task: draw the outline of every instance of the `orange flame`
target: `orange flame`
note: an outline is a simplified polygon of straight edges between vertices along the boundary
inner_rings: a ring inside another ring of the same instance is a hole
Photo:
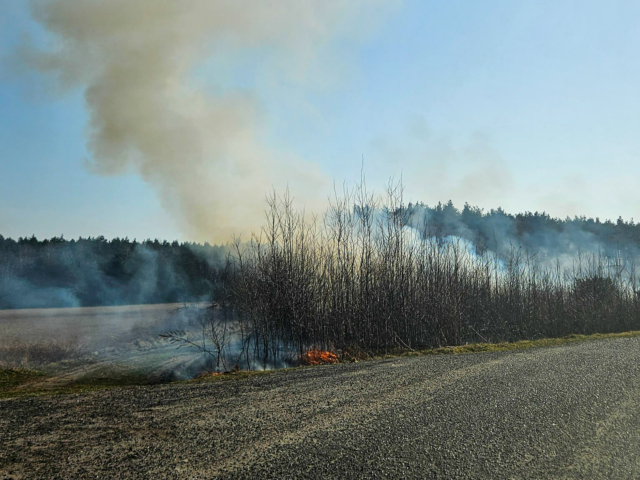
[[[330,352],[317,349],[313,348],[302,355],[301,359],[301,363],[305,365],[310,365],[333,364],[338,363],[338,356]]]

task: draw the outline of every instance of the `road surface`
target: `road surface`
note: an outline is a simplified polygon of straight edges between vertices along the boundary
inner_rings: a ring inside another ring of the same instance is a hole
[[[640,338],[602,340],[515,352],[411,357],[304,369],[230,381],[162,385],[109,390],[77,395],[26,398],[0,401],[0,478],[318,478],[640,478]]]

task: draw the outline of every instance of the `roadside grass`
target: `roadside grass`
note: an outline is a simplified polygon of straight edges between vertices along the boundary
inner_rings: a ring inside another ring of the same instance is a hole
[[[449,354],[460,354],[486,352],[497,352],[519,350],[526,350],[531,348],[548,347],[563,345],[578,342],[582,342],[603,339],[640,337],[640,331],[628,331],[630,332],[584,335],[574,334],[559,338],[545,338],[533,340],[524,340],[513,342],[487,343],[479,343],[448,347],[442,347],[414,352],[403,353],[402,355],[426,355]]]
[[[31,396],[86,393],[93,391],[117,387],[130,387],[165,383],[169,383],[169,379],[151,378],[145,372],[131,371],[120,371],[107,368],[82,376],[67,383],[56,381],[56,376],[47,374],[40,371],[21,368],[6,368],[0,370],[0,400],[20,397]]]
[[[187,380],[183,383],[200,383],[236,380],[276,374],[280,372],[288,372],[305,368],[304,366],[293,367],[267,370],[255,370],[251,371],[247,370],[242,370],[220,373],[212,373],[206,372],[191,380]]]
[[[314,368],[314,366],[300,366],[286,369],[275,369],[263,371],[250,371],[242,370],[223,373],[205,373],[192,380],[172,381],[165,379],[151,378],[142,371],[120,371],[107,368],[93,372],[64,385],[56,384],[48,388],[43,381],[52,377],[40,371],[23,368],[0,368],[0,400],[28,396],[68,394],[76,394],[117,387],[128,387],[172,383],[204,383],[237,380],[266,375],[280,374],[305,368]],[[607,339],[640,337],[640,330],[620,333],[581,335],[575,334],[560,338],[548,338],[496,343],[480,343],[403,352],[396,354],[372,355],[365,359],[356,360],[352,358],[341,363],[400,357],[457,354],[467,354],[487,352],[499,352],[523,350],[534,348],[559,346],[573,343]]]

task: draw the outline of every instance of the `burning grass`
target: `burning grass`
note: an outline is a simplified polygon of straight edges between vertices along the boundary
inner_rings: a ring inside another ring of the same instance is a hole
[[[0,399],[28,396],[80,393],[116,387],[125,387],[156,384],[171,382],[169,378],[150,377],[146,372],[119,369],[113,366],[96,369],[65,384],[53,382],[48,385],[47,381],[53,379],[42,372],[23,368],[0,368]],[[640,330],[613,334],[573,335],[561,338],[547,338],[535,340],[512,342],[471,344],[400,353],[396,355],[383,354],[375,355],[371,353],[366,355],[360,351],[355,355],[338,352],[339,356],[330,352],[312,348],[302,356],[311,362],[301,364],[310,366],[328,364],[355,362],[359,360],[389,358],[401,356],[418,356],[452,354],[465,354],[523,350],[533,348],[558,346],[571,343],[607,339],[640,337]],[[230,381],[271,374],[285,374],[289,371],[298,369],[292,368],[250,371],[234,369],[226,372],[204,372],[191,381],[199,382],[222,381]]]
[[[301,359],[301,364],[306,365],[317,365],[334,364],[338,363],[338,359],[337,355],[332,353],[328,351],[324,351],[316,348],[314,348],[302,354]]]

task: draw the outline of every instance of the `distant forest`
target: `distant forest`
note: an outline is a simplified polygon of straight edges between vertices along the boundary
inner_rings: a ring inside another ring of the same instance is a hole
[[[140,242],[116,238],[109,241],[103,237],[66,240],[60,236],[39,241],[35,236],[14,240],[0,235],[0,309],[115,305],[201,301],[210,300],[223,275],[227,249],[223,246],[205,244],[152,241],[148,240]]]
[[[470,243],[479,254],[489,252],[503,258],[508,257],[512,249],[520,249],[544,263],[566,260],[580,254],[588,254],[593,253],[605,256],[622,256],[635,259],[640,253],[640,223],[634,223],[633,219],[626,221],[620,217],[616,222],[584,217],[578,217],[562,219],[554,218],[544,212],[509,214],[500,208],[485,212],[481,209],[467,204],[459,211],[450,200],[447,204],[439,204],[434,208],[420,203],[411,204],[401,209],[407,225],[419,231],[421,235],[441,239],[448,237],[460,238]]]
[[[61,237],[39,240],[34,236],[16,240],[0,236],[0,309],[87,306],[203,301],[216,297],[226,274],[226,258],[229,251],[228,246],[148,240],[140,242],[127,239],[83,238],[68,240]],[[543,213],[508,214],[500,208],[486,212],[467,204],[461,211],[450,202],[432,207],[419,203],[406,205],[399,209],[405,228],[414,228],[420,235],[438,239],[459,238],[468,243],[479,255],[487,252],[506,258],[514,248],[523,250],[542,263],[549,263],[564,259],[568,261],[581,253],[595,253],[606,256],[623,256],[636,259],[640,253],[640,224],[620,219],[615,222],[581,217],[558,219]]]

